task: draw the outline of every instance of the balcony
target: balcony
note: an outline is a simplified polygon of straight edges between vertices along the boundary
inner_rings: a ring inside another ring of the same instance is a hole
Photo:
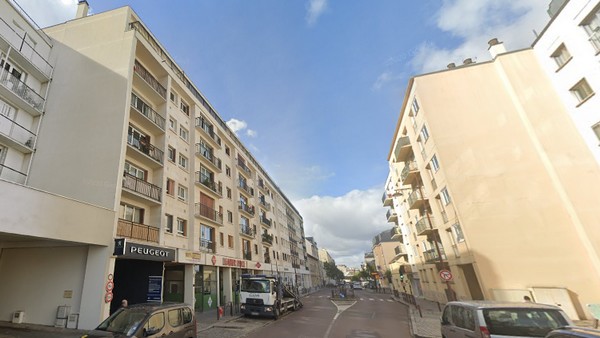
[[[126,189],[144,197],[152,200],[156,202],[160,202],[162,194],[162,188],[145,181],[134,176],[130,174],[124,172],[123,178],[122,187]]]
[[[269,254],[267,251],[264,256],[264,263],[270,264],[271,263],[271,259]]]
[[[17,183],[22,184],[24,184],[26,180],[27,176],[27,174],[10,167],[7,166],[0,163],[0,178],[6,180]]]
[[[255,235],[253,228],[248,225],[244,224],[240,224],[240,234],[251,239],[254,239]]]
[[[413,190],[413,191],[409,196],[408,200],[408,204],[410,209],[421,209],[427,202],[427,197],[418,190]]]
[[[404,162],[412,152],[412,148],[408,136],[404,136],[399,138],[398,139],[394,149],[395,161],[398,162]]]
[[[261,224],[262,224],[268,227],[271,227],[272,223],[273,222],[269,219],[268,219],[264,216],[260,216],[260,220]]]
[[[393,204],[393,200],[392,195],[387,193],[387,191],[384,191],[382,198],[382,202],[384,207],[392,206]]]
[[[196,128],[200,130],[206,135],[208,140],[216,146],[220,148],[221,148],[222,143],[221,139],[214,131],[214,130],[213,126],[206,121],[204,117],[197,117],[196,120]]]
[[[394,240],[398,240],[402,242],[403,238],[401,230],[399,227],[395,227],[390,230],[391,239]]]
[[[263,179],[259,179],[257,185],[258,187],[263,193],[268,194],[268,189],[266,185],[264,180]]]
[[[252,260],[252,255],[250,251],[246,251],[248,252],[243,252],[242,257],[245,260]]]
[[[137,223],[123,219],[119,219],[118,222],[116,237],[122,237],[150,242],[159,243],[159,228]]]
[[[200,251],[208,253],[216,253],[216,243],[209,239],[200,238]]]
[[[239,159],[238,157],[237,162],[237,166],[248,175],[251,175],[251,170],[240,157]]]
[[[217,157],[210,151],[205,147],[202,146],[202,144],[198,143],[196,145],[196,155],[212,166],[213,168],[219,172],[223,171],[222,170],[222,160]]]
[[[263,198],[259,199],[259,203],[266,211],[270,211],[271,209],[271,205],[267,202],[266,201],[263,196]]]
[[[0,50],[7,51],[9,46],[11,47],[10,58],[14,60],[17,64],[27,72],[35,76],[36,78],[45,80],[41,82],[47,82],[52,76],[53,68],[44,56],[40,55],[36,49],[37,45],[32,46],[29,42],[30,40],[20,33],[14,30],[13,27],[1,18],[0,19]],[[47,41],[47,37],[37,36],[33,40],[42,40]],[[43,32],[39,31],[40,36],[44,34]],[[52,47],[48,43],[48,49]]]
[[[135,94],[131,92],[131,106],[134,112],[137,112],[143,121],[150,122],[142,124],[155,132],[160,133],[165,131],[165,118],[163,117],[153,109],[146,103]]]
[[[251,217],[253,217],[255,214],[255,209],[254,207],[240,201],[238,207],[239,210],[245,213]]]
[[[387,215],[386,213],[387,221],[390,222],[396,222],[398,220],[398,216],[396,212],[393,210],[388,210]]]
[[[37,117],[41,115],[43,111],[45,101],[43,97],[19,79],[3,69],[0,69],[2,75],[0,78],[0,96],[6,96],[11,101],[16,103],[21,102],[20,106],[26,110],[30,114]]]
[[[245,180],[238,180],[238,187],[241,188],[242,191],[251,196],[254,196],[254,192],[253,188],[249,187]]]
[[[394,248],[395,255],[391,262],[392,263],[394,263],[404,257],[406,258],[408,257],[408,253],[406,251],[403,245],[402,246],[398,246]]]
[[[262,243],[270,246],[271,245],[273,244],[273,235],[269,234],[265,232],[265,233],[262,234]]]
[[[36,136],[35,134],[9,117],[10,116],[14,116],[15,110],[9,106],[4,104],[0,100],[0,142],[16,149],[23,153],[27,154],[33,152],[34,143]]]
[[[433,248],[423,252],[423,256],[426,263],[434,263],[439,262],[440,259],[438,254],[437,249]],[[440,245],[439,249],[442,257],[442,260],[447,260],[447,258],[444,252],[443,247]]]
[[[211,194],[215,197],[220,198],[222,197],[222,184],[220,183],[217,184],[210,176],[202,174],[199,170],[195,174],[195,183],[202,186],[206,187]]]
[[[146,163],[154,167],[163,166],[164,152],[148,142],[147,142],[145,138],[141,138],[139,139],[135,138],[133,134],[128,134],[127,144],[138,151],[137,154],[144,154],[141,156],[133,156],[137,159]],[[153,161],[147,161],[147,159],[151,159]]]
[[[416,162],[414,161],[407,161],[401,173],[401,180],[404,186],[405,185],[409,185],[413,182],[419,178],[419,170]]]
[[[158,102],[165,102],[167,97],[166,94],[166,88],[160,84],[160,83],[145,67],[141,65],[138,60],[135,60],[134,67],[134,73],[138,76],[134,78],[134,85],[135,84],[140,85],[140,87],[144,92],[146,94],[155,100],[158,100]],[[143,80],[138,82],[135,79]]]
[[[223,224],[223,214],[212,208],[201,203],[195,203],[195,216],[197,217],[201,217],[209,220],[218,225],[222,226]]]
[[[596,53],[600,53],[600,29],[597,28],[590,36],[589,39],[589,41],[595,49]],[[598,13],[595,14],[598,15]]]
[[[423,216],[416,222],[415,226],[417,235],[422,236],[427,236],[434,233],[438,229],[432,226],[435,224],[433,216],[430,215],[429,217],[425,216]],[[431,225],[428,223],[431,222]]]

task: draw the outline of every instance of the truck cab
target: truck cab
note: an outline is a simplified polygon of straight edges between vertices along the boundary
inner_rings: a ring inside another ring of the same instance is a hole
[[[291,310],[297,310],[302,305],[298,297],[284,286],[278,278],[264,275],[251,275],[243,274],[240,283],[240,299],[241,303],[240,307],[241,313],[247,316],[265,316],[272,317],[276,319],[284,312]]]

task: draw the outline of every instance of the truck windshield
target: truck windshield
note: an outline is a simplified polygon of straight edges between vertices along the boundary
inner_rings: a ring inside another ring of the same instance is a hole
[[[270,291],[270,284],[268,280],[261,280],[243,279],[242,282],[241,287],[241,291],[245,292],[264,293],[269,293]]]

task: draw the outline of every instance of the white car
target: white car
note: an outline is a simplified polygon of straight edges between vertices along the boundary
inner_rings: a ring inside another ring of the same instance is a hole
[[[363,288],[360,282],[355,282],[352,284],[352,288],[354,289],[358,289],[362,290]]]

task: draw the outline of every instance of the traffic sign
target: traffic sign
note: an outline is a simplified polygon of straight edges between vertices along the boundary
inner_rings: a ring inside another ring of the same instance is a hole
[[[440,276],[443,280],[448,281],[452,280],[453,277],[450,271],[448,270],[441,270],[439,273]]]
[[[110,281],[109,280],[106,284],[106,290],[107,292],[111,292],[114,288],[114,282]]]

